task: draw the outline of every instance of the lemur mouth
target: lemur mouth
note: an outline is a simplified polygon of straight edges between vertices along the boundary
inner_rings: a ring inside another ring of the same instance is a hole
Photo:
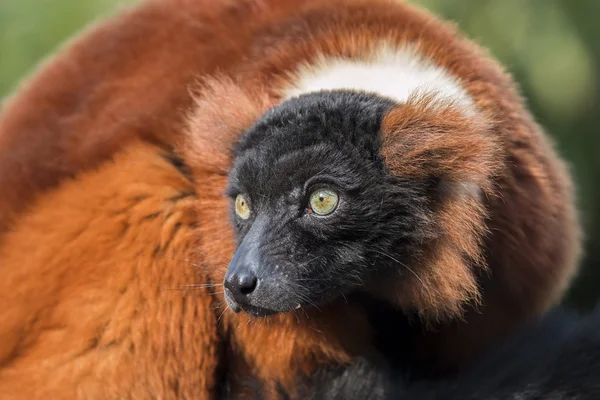
[[[243,311],[250,315],[250,316],[260,318],[269,316],[274,315],[280,313],[280,311],[270,310],[271,309],[262,308],[248,305],[243,307]]]
[[[247,304],[241,303],[235,300],[231,292],[226,288],[224,294],[225,300],[229,308],[233,313],[237,313],[244,312],[253,317],[261,318],[281,313],[289,312],[295,310],[300,309],[303,305],[298,304],[288,309],[282,310],[275,310],[267,308],[256,306],[251,304]]]
[[[224,297],[227,304],[231,311],[235,313],[238,313],[242,311],[253,317],[259,317],[257,318],[265,317],[283,312],[255,306],[248,304],[242,304],[237,302],[229,290],[225,289]]]

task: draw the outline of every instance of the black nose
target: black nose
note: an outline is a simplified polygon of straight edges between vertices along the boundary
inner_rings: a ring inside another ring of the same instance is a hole
[[[228,276],[224,284],[225,288],[229,290],[237,301],[243,302],[244,297],[252,293],[256,288],[258,283],[258,279],[256,277],[251,271],[247,270],[243,270],[238,273],[235,273]]]

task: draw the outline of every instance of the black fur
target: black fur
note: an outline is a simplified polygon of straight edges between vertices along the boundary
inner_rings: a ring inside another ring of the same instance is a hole
[[[311,377],[301,379],[299,398],[313,399],[410,400],[526,400],[542,399],[567,400],[600,399],[600,307],[593,314],[582,318],[563,310],[555,310],[541,320],[532,324],[486,354],[470,368],[462,372],[455,378],[443,380],[423,380],[415,378],[410,368],[395,369],[361,360],[348,367],[323,368]]]
[[[233,202],[238,193],[246,196],[252,211],[248,221],[231,214],[240,246],[228,270],[229,279],[246,279],[251,273],[259,280],[252,294],[236,296],[226,287],[226,296],[232,309],[239,310],[239,306],[249,313],[259,316],[291,310],[299,306],[318,305],[366,286],[367,281],[377,275],[406,273],[404,266],[419,243],[428,235],[427,211],[431,201],[429,194],[431,182],[404,181],[388,174],[380,154],[379,134],[381,122],[387,111],[395,105],[392,101],[370,94],[335,91],[305,95],[285,102],[266,113],[240,140],[231,172],[228,193]],[[339,206],[333,214],[324,217],[306,212],[311,191],[328,187],[340,194]]]

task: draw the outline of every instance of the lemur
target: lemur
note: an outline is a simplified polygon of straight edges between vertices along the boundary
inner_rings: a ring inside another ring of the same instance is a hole
[[[299,373],[310,374],[322,365],[346,365],[359,357],[399,364],[408,358],[414,365],[446,375],[461,369],[484,350],[558,302],[576,270],[581,241],[571,181],[561,157],[526,108],[512,80],[492,58],[448,24],[406,3],[388,0],[145,0],[86,30],[39,68],[4,104],[0,118],[0,394],[10,393],[13,398],[212,398],[224,394],[233,398],[250,390],[245,381],[261,382],[263,397],[282,389],[294,391]],[[381,327],[373,301],[391,307],[395,323]],[[405,347],[393,347],[401,335]]]

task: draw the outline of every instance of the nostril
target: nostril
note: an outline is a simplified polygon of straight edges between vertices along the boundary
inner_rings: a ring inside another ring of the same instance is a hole
[[[239,287],[241,294],[246,295],[252,293],[255,289],[257,285],[257,279],[254,275],[248,274],[242,274],[244,275],[239,276]]]

